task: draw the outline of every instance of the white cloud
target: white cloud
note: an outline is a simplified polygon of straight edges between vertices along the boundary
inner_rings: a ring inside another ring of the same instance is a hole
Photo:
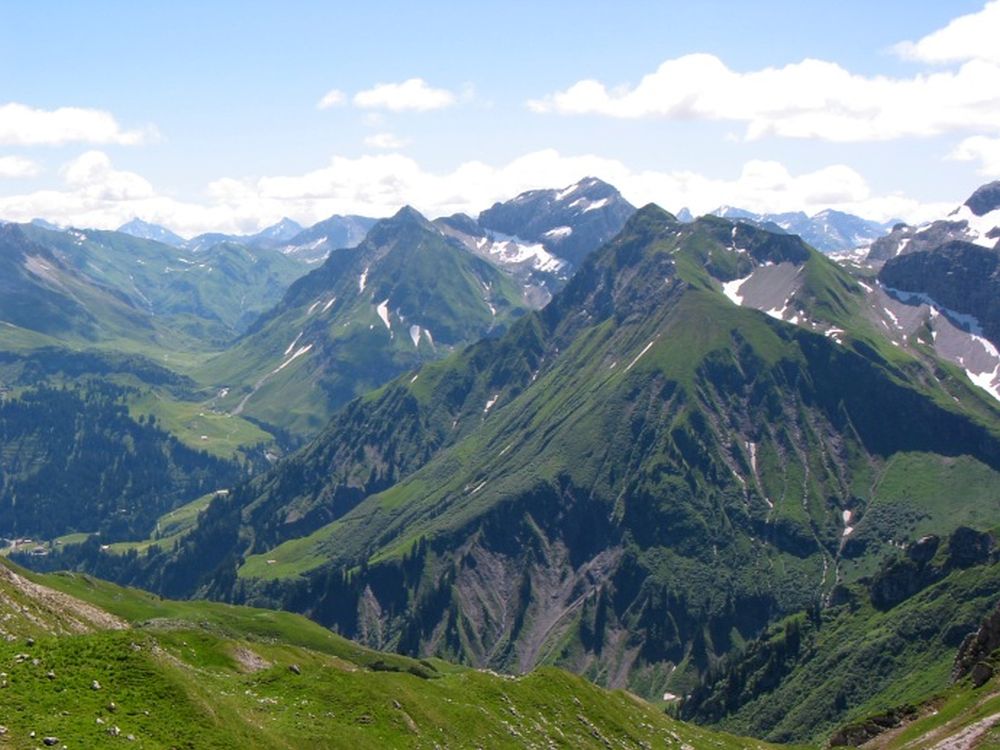
[[[336,213],[386,217],[408,203],[432,218],[457,212],[474,215],[498,201],[508,200],[524,190],[567,186],[590,174],[616,185],[635,206],[654,202],[674,212],[686,206],[698,215],[725,203],[761,212],[803,210],[810,214],[829,207],[881,220],[898,217],[913,222],[943,215],[954,206],[929,206],[903,196],[875,194],[860,173],[843,164],[795,175],[778,162],[753,160],[732,175],[711,177],[684,171],[636,170],[617,160],[593,155],[566,156],[550,149],[526,154],[500,166],[472,160],[445,172],[430,172],[413,159],[398,153],[332,158],[327,165],[304,174],[266,177],[250,180],[223,178],[209,184],[203,203],[179,201],[158,193],[149,182],[135,173],[115,169],[105,153],[94,151],[84,153],[62,168],[63,189],[42,191],[20,196],[0,197],[0,217],[19,222],[39,216],[61,224],[85,227],[115,227],[135,216],[164,225],[187,237],[204,231],[253,232],[286,216],[308,225]]]
[[[432,88],[422,78],[412,78],[400,83],[380,83],[370,89],[356,93],[353,98],[353,102],[356,106],[367,109],[387,109],[391,111],[425,111],[444,108],[453,105],[456,100],[455,94],[445,89]]]
[[[0,156],[0,178],[18,178],[31,177],[37,175],[41,170],[40,166],[36,163],[28,159],[17,156]]]
[[[1000,177],[1000,138],[993,138],[980,135],[969,137],[959,143],[949,156],[952,159],[962,161],[980,161],[979,172],[984,175],[995,177]]]
[[[150,127],[139,130],[123,130],[111,114],[100,110],[71,107],[63,107],[52,110],[37,109],[18,103],[11,102],[0,106],[0,143],[26,146],[43,145],[60,145],[77,142],[82,143],[131,145],[141,144],[156,137],[156,130]]]
[[[406,139],[402,139],[391,133],[385,132],[371,135],[364,138],[364,144],[372,148],[388,150],[396,150],[405,147],[410,142]]]
[[[601,115],[618,118],[659,117],[676,120],[705,120],[745,122],[745,137],[751,140],[770,135],[792,138],[811,138],[839,142],[879,141],[908,136],[931,136],[957,130],[1000,129],[1000,65],[984,60],[970,60],[954,71],[942,71],[905,78],[854,75],[836,63],[810,59],[780,67],[746,72],[733,71],[713,54],[693,54],[666,61],[632,88],[609,88],[603,83],[588,79],[527,104],[534,112],[573,115]]]
[[[992,0],[980,11],[955,18],[944,27],[933,32],[914,42],[902,42],[893,49],[904,59],[932,63],[946,63],[978,59],[1000,63],[1000,0]]]
[[[321,110],[329,109],[340,105],[345,102],[345,93],[336,89],[332,89],[325,94],[317,103],[317,108]]]
[[[117,202],[132,201],[151,198],[154,194],[153,187],[147,180],[135,173],[114,169],[109,157],[102,151],[88,151],[65,165],[61,171],[67,185],[83,196],[96,202]]]

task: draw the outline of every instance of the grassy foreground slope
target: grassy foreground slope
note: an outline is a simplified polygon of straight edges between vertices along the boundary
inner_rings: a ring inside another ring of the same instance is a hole
[[[173,602],[76,574],[33,576],[0,560],[0,658],[5,670],[0,679],[0,747],[29,748],[43,743],[69,747],[99,747],[130,739],[138,748],[287,748],[300,746],[368,748],[372,747],[763,748],[769,745],[684,725],[627,693],[606,691],[567,673],[549,667],[518,678],[366,650],[297,615],[203,602]]]

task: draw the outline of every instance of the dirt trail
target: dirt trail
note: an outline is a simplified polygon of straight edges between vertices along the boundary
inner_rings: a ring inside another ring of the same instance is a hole
[[[97,607],[71,596],[33,582],[4,565],[0,565],[0,600],[4,599],[3,593],[4,589],[12,590],[27,598],[32,606],[27,606],[11,601],[25,618],[42,627],[46,627],[54,632],[65,631],[72,633],[82,633],[110,629],[121,630],[130,627],[127,622]]]
[[[995,713],[967,727],[958,733],[932,746],[931,750],[970,750],[977,747],[981,738],[1000,721],[1000,713]]]

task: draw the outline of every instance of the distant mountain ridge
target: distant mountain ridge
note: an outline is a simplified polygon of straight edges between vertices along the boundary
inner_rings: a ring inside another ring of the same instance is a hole
[[[462,214],[439,218],[435,222],[442,231],[461,242],[468,250],[505,269],[525,288],[529,305],[540,308],[560,289],[589,254],[620,231],[635,210],[614,187],[597,178],[587,177],[565,188],[527,191],[503,203],[498,202],[475,218]]]
[[[134,217],[132,220],[118,227],[116,231],[130,235],[138,238],[152,240],[175,247],[181,247],[186,243],[183,238],[162,226],[146,222]]]
[[[960,206],[941,219],[918,226],[913,226],[902,223],[895,224],[888,234],[872,244],[867,259],[872,262],[883,262],[902,254],[931,250],[950,241],[962,241],[993,249],[1000,249],[1000,181],[995,181],[981,186]]]
[[[772,231],[780,231],[801,236],[806,242],[822,252],[830,253],[866,247],[884,235],[896,222],[877,222],[832,209],[827,209],[810,216],[803,212],[767,213],[761,214],[730,206],[721,206],[709,213],[724,218],[747,221]],[[685,208],[686,216],[691,217]]]
[[[526,306],[516,285],[494,265],[469,253],[412,208],[404,207],[394,216],[376,223],[358,247],[334,249],[321,265],[291,285],[280,302],[260,318],[236,345],[205,366],[203,376],[228,389],[220,405],[239,413],[246,412],[271,424],[310,432],[319,429],[335,408],[405,371],[483,337],[503,331]]]

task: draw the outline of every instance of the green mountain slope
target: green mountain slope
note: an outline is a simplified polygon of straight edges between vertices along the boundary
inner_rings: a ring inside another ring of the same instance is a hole
[[[263,316],[241,340],[198,372],[198,378],[228,388],[219,406],[304,435],[317,432],[336,408],[425,361],[441,358],[456,347],[502,331],[524,306],[513,283],[489,263],[475,257],[445,237],[414,210],[406,208],[391,219],[379,222],[357,248],[333,251],[323,265],[295,283],[278,305]]]
[[[31,576],[0,561],[1,658],[4,662],[2,743],[7,747],[30,748],[42,743],[78,747],[132,740],[138,747],[234,747],[285,748],[304,743],[317,747],[453,747],[678,748],[682,747],[763,748],[767,745],[683,725],[629,694],[604,691],[577,677],[550,668],[516,678],[375,652],[355,645],[298,616],[201,602],[175,603],[80,576]]]
[[[251,249],[232,242],[219,242],[197,253],[120,232],[72,229],[65,232],[55,232],[27,224],[21,228],[27,236],[48,249],[79,276],[110,290],[149,315],[167,319],[169,326],[189,335],[188,346],[201,348],[222,343],[247,329],[256,317],[278,302],[289,285],[308,270],[307,266],[275,250]]]
[[[554,662],[613,686],[628,685],[648,696],[687,692],[719,657],[756,636],[769,624],[814,604],[838,584],[871,574],[898,545],[926,533],[948,534],[963,522],[988,529],[999,515],[1000,443],[996,409],[949,369],[890,347],[858,310],[863,291],[843,270],[796,239],[710,217],[684,226],[655,206],[640,210],[617,238],[588,259],[568,287],[542,312],[528,315],[498,340],[486,341],[396,381],[344,408],[310,446],[262,478],[214,501],[178,549],[124,566],[103,557],[101,572],[175,594],[200,593],[297,609],[370,644],[416,654],[434,653],[515,672]],[[777,274],[768,292],[787,298],[787,278],[795,279],[794,304],[810,323],[798,326],[732,303],[725,285],[755,273]]]
[[[78,274],[50,249],[32,240],[24,228],[17,225],[0,226],[0,339],[6,347],[23,348],[64,342],[79,345],[92,345],[99,342],[128,341],[134,346],[151,346],[168,339],[140,309],[114,291]]]
[[[945,540],[932,535],[915,542],[897,556],[888,558],[874,575],[837,589],[824,609],[817,608],[784,621],[712,669],[702,684],[684,701],[680,714],[687,719],[782,741],[810,739],[819,742],[830,736],[836,727],[905,705],[914,705],[948,689],[956,651],[987,613],[995,608],[1000,587],[1000,570],[990,538],[962,527]]]

